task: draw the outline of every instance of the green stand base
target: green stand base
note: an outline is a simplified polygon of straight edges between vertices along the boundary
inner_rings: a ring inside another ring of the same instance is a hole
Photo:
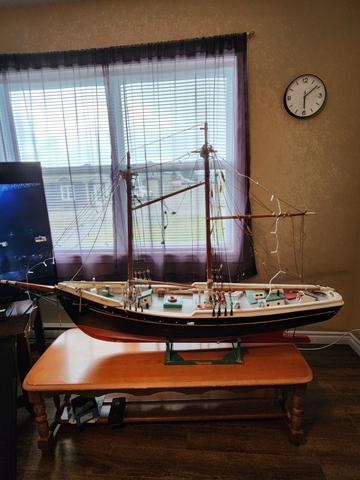
[[[243,364],[243,358],[241,350],[241,341],[239,338],[234,345],[233,343],[233,349],[228,353],[221,359],[207,360],[199,359],[201,360],[193,359],[185,359],[173,348],[174,344],[171,342],[166,342],[166,348],[164,361],[165,365],[216,365],[239,364]]]

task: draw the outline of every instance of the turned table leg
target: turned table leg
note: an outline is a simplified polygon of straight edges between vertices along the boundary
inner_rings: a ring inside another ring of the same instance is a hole
[[[37,424],[38,436],[38,448],[42,449],[46,448],[49,444],[52,438],[52,433],[49,428],[46,412],[44,400],[39,392],[29,392],[29,399],[32,404],[35,415],[35,420]]]
[[[290,408],[289,417],[290,441],[296,445],[301,444],[304,440],[302,427],[303,415],[303,407],[304,397],[306,390],[306,385],[299,385],[294,387],[292,399],[292,403]]]

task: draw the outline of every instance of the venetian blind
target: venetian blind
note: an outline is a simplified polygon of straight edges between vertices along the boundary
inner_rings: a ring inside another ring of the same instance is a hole
[[[22,71],[8,75],[6,87],[10,106],[18,156],[21,161],[40,161],[42,166],[51,227],[56,252],[113,252],[116,233],[114,228],[112,192],[116,189],[124,189],[125,185],[120,176],[113,176],[112,167],[120,170],[125,168],[126,152],[130,152],[134,175],[133,206],[200,182],[204,179],[203,161],[199,153],[204,141],[204,122],[209,123],[208,137],[219,158],[225,158],[227,166],[222,172],[223,177],[229,176],[229,165],[234,167],[234,142],[236,91],[236,58],[232,53],[218,58],[196,57],[145,61],[107,67],[87,67],[48,69]],[[134,215],[135,246],[138,255],[158,250],[191,252],[193,257],[205,250],[205,224],[204,187],[202,186],[147,207],[137,210]],[[214,245],[222,249],[231,249],[234,240],[231,223],[224,224],[216,223],[218,230]],[[228,207],[224,195],[220,200],[222,213],[226,214]],[[116,207],[124,210],[126,206],[123,201]],[[210,177],[214,180],[215,171],[213,164]],[[125,224],[115,227],[127,229]]]
[[[121,131],[119,150],[120,161],[124,159],[126,150],[130,151],[132,165],[137,174],[134,184],[134,206],[142,203],[204,180],[203,161],[200,157],[199,152],[204,142],[204,121],[209,123],[209,140],[213,145],[219,157],[225,157],[229,164],[233,165],[234,153],[235,57],[230,54],[219,59],[194,58],[171,61],[154,61],[111,68],[109,84],[113,95],[114,116],[117,120],[117,131]],[[204,187],[200,187],[135,212],[135,243],[139,249],[160,248],[187,250],[205,248],[205,226]],[[223,206],[226,211],[226,206],[223,198]]]
[[[112,213],[111,206],[106,211],[104,219],[103,214],[111,188],[110,168],[111,162],[111,152],[105,88],[100,67],[96,69],[64,69],[20,72],[9,77],[8,88],[19,157],[20,161],[40,161],[42,165],[44,182],[53,240],[56,250],[69,250],[86,253],[96,239],[98,249],[113,249]]]

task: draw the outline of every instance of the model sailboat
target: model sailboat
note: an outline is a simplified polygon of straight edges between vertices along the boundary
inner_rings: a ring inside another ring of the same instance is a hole
[[[309,284],[257,284],[216,282],[213,278],[213,250],[211,242],[212,223],[221,220],[241,220],[252,215],[211,216],[211,193],[209,157],[215,153],[209,144],[207,136],[207,123],[204,124],[205,141],[199,153],[204,163],[204,180],[134,207],[132,195],[133,174],[129,152],[127,156],[127,169],[120,174],[127,186],[128,279],[122,282],[70,281],[62,282],[53,287],[1,280],[2,283],[56,294],[63,307],[76,325],[87,334],[98,339],[113,341],[152,341],[165,342],[234,341],[243,335],[288,329],[329,319],[344,305],[341,295],[329,287]],[[204,185],[207,275],[206,282],[197,282],[185,285],[139,278],[134,274],[133,243],[133,212],[197,187]],[[281,212],[252,216],[257,217],[270,217],[274,219],[310,214],[310,212]]]

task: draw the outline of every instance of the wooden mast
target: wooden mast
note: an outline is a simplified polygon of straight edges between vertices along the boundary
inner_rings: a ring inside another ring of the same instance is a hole
[[[127,216],[128,250],[128,258],[127,262],[128,270],[128,281],[133,280],[133,231],[132,208],[132,178],[130,157],[130,153],[128,150],[127,155],[127,168],[125,176],[126,180],[127,192]]]
[[[203,181],[198,183],[197,183],[170,193],[161,196],[155,199],[146,202],[136,206],[132,208],[133,211],[153,204],[155,203],[171,197],[190,190],[197,187],[204,185],[206,183]]]
[[[251,218],[271,218],[275,219],[280,218],[285,218],[297,216],[314,215],[315,215],[315,212],[305,211],[301,212],[295,212],[293,213],[289,212],[285,212],[278,214],[274,212],[275,213],[267,214],[248,214],[234,215],[224,216],[210,217],[210,220],[218,220],[237,219],[242,220],[240,219]]]
[[[209,290],[211,290],[213,281],[212,274],[212,255],[211,236],[210,203],[210,199],[211,195],[210,190],[210,177],[209,156],[208,133],[208,126],[207,121],[204,124],[204,129],[205,142],[201,150],[200,154],[204,161],[205,199],[205,210],[206,232],[206,244],[207,266],[207,286]]]

